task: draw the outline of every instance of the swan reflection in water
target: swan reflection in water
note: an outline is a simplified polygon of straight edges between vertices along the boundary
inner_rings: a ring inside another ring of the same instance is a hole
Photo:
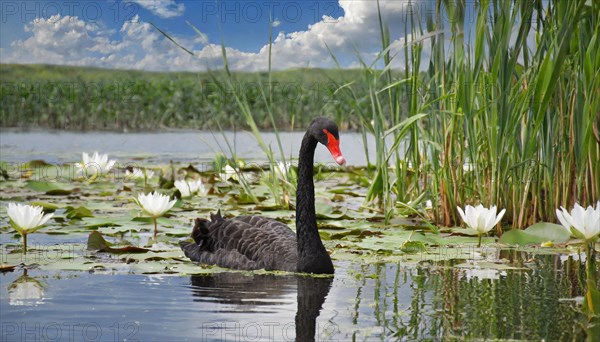
[[[322,277],[318,278],[296,275],[281,275],[249,274],[225,272],[211,275],[200,275],[191,277],[191,289],[194,301],[206,304],[201,310],[214,313],[227,314],[249,314],[244,318],[251,317],[256,322],[241,327],[231,318],[226,322],[220,322],[215,319],[206,319],[213,321],[202,322],[202,340],[225,340],[232,338],[239,340],[244,340],[244,336],[234,336],[247,334],[247,338],[251,340],[282,340],[293,341],[295,331],[295,341],[304,341],[326,340],[334,337],[339,331],[337,326],[333,323],[327,323],[317,328],[316,321],[332,283],[334,277]],[[289,304],[292,293],[297,293],[297,309],[294,322],[285,317],[278,317],[282,322],[260,322],[265,319],[265,314],[281,312],[275,307]]]

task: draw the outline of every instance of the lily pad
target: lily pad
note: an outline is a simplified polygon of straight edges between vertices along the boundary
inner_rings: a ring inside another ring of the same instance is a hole
[[[72,193],[72,187],[70,190],[67,185],[62,184],[55,182],[33,181],[27,181],[27,186],[31,189],[36,191],[43,192],[49,195],[68,195]]]
[[[569,241],[570,233],[560,225],[545,222],[541,222],[533,225],[524,230],[513,229],[506,232],[502,235],[499,241],[501,243],[515,245],[540,244],[544,242],[551,241],[554,243],[564,243]]]
[[[0,272],[4,273],[5,272],[11,272],[17,267],[14,265],[10,265],[0,264]]]
[[[538,236],[533,235],[528,233],[523,230],[513,229],[506,232],[500,237],[499,242],[505,244],[516,245],[539,244],[547,240]]]
[[[342,207],[338,208],[322,203],[316,203],[316,217],[319,219],[339,219],[345,216],[348,208]]]
[[[87,217],[82,219],[83,225],[88,228],[108,227],[115,226],[122,226],[132,222],[132,218],[128,216],[123,217],[109,217],[111,218],[103,217]]]
[[[371,229],[379,226],[365,221],[355,220],[349,220],[343,219],[341,220],[319,220],[318,225],[319,229],[343,230],[350,229],[357,229],[364,230]]]
[[[103,238],[102,234],[96,231],[92,231],[88,237],[87,248],[89,250],[109,253],[116,254],[126,254],[141,253],[145,253],[150,251],[149,249],[132,246],[127,246],[118,248],[114,248]]]
[[[545,222],[541,222],[533,225],[524,230],[529,234],[540,237],[545,241],[552,241],[555,243],[564,243],[570,240],[570,232],[566,230],[563,226],[556,224]]]
[[[65,214],[68,219],[79,219],[77,220],[87,217],[93,217],[92,211],[84,206],[80,206],[76,208],[72,206],[67,206],[66,209]]]
[[[400,248],[402,252],[411,254],[424,252],[426,251],[426,247],[424,243],[420,241],[407,241],[402,244]]]
[[[36,201],[31,203],[31,205],[37,206],[41,206],[42,207],[44,212],[53,212],[57,209],[63,207],[58,204],[41,201]]]
[[[158,219],[157,217],[157,224],[164,227],[172,227],[175,225],[173,221],[167,218],[163,217],[159,217]],[[136,217],[132,219],[131,220],[131,221],[136,222],[147,224],[153,224],[153,222],[151,218],[147,217]]]

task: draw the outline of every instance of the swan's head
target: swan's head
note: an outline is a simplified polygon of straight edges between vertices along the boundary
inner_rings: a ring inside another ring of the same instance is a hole
[[[319,142],[327,147],[337,164],[344,165],[346,161],[342,154],[340,150],[339,143],[339,131],[337,126],[335,122],[329,119],[320,117],[314,119],[309,128],[309,130],[315,139]]]

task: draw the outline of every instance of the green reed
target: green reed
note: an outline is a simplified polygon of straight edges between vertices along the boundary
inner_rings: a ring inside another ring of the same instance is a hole
[[[462,0],[436,2],[436,13],[426,18],[419,17],[419,13],[409,12],[405,18],[407,37],[400,53],[390,57],[390,39],[386,24],[380,16],[382,46],[379,61],[384,69],[378,69],[362,61],[365,92],[361,94],[356,83],[338,85],[338,92],[345,95],[349,103],[369,103],[368,107],[356,108],[365,131],[376,136],[375,169],[366,202],[376,202],[388,217],[408,206],[419,207],[419,199],[429,198],[432,202],[431,218],[436,222],[447,226],[459,223],[455,207],[478,202],[507,208],[506,220],[514,227],[526,227],[537,221],[555,221],[554,209],[560,206],[572,206],[575,201],[585,205],[593,203],[600,197],[600,141],[598,130],[600,123],[600,79],[599,4],[587,2],[541,1],[481,1],[470,8]],[[404,66],[401,72],[392,71],[393,58],[403,58]],[[422,69],[425,48],[429,49],[427,69]],[[473,10],[477,21],[470,24],[465,23]],[[389,133],[394,143],[384,140]]]

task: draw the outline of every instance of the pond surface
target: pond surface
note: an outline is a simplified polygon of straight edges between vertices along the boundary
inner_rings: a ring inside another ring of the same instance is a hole
[[[200,175],[212,189],[212,194],[185,199],[162,224],[157,249],[140,255],[117,256],[85,249],[90,230],[102,234],[112,242],[146,246],[150,232],[150,222],[140,221],[131,197],[144,185],[118,178],[88,182],[65,175],[56,178],[60,194],[41,187],[40,172],[46,169],[28,165],[0,184],[0,265],[16,266],[15,271],[0,273],[0,341],[46,340],[51,341],[313,341],[359,341],[500,339],[513,340],[580,340],[585,337],[581,323],[585,320],[580,308],[584,273],[579,261],[565,255],[575,253],[573,248],[562,246],[559,251],[547,251],[536,246],[517,251],[495,243],[491,236],[484,239],[485,248],[473,248],[475,238],[462,236],[449,229],[441,235],[415,233],[402,220],[387,226],[377,214],[360,209],[365,185],[355,180],[352,173],[334,172],[317,181],[320,232],[337,268],[334,278],[314,278],[288,274],[236,272],[196,265],[188,261],[176,245],[179,240],[188,238],[192,220],[221,208],[230,214],[260,213],[294,225],[294,212],[268,203],[272,195],[257,176],[253,185],[264,206],[241,202],[239,184],[204,173]],[[1,132],[0,137],[0,160],[10,163],[23,163],[38,158],[50,163],[79,162],[82,151],[107,153],[122,163],[141,161],[160,173],[171,159],[176,169],[187,172],[187,165],[211,161],[216,150],[228,149],[221,135],[208,132],[128,133]],[[20,255],[19,240],[10,227],[4,207],[10,202],[40,201],[57,205],[54,218],[39,232],[30,237],[30,251],[26,263]],[[225,133],[241,158],[262,161],[264,157],[253,137],[245,133]],[[343,134],[341,147],[350,165],[366,165],[361,135],[353,133]],[[295,156],[303,133],[282,134],[285,154]],[[403,243],[420,235],[429,246],[422,254],[402,251]],[[69,218],[67,206],[87,206],[93,217]],[[332,162],[326,149],[317,149],[316,161]],[[275,134],[265,133],[262,138],[276,150]],[[332,189],[346,188],[333,194]],[[173,189],[162,189],[172,195]]]
[[[225,132],[224,136],[219,132],[193,131],[146,133],[77,132],[57,132],[43,131],[21,132],[1,131],[0,142],[1,160],[8,162],[24,162],[34,159],[42,159],[49,163],[59,163],[79,161],[82,152],[95,152],[108,153],[111,158],[118,158],[121,162],[141,157],[147,157],[149,161],[162,163],[170,161],[200,162],[212,160],[216,152],[222,152],[230,157],[228,142],[237,155],[247,160],[262,160],[266,159],[259,145],[249,132]],[[361,133],[342,132],[340,138],[342,151],[349,165],[367,165]],[[292,157],[296,158],[304,132],[286,132],[279,135],[286,158]],[[273,133],[260,133],[266,145],[271,147],[279,159],[277,136]],[[315,155],[315,162],[333,163],[330,155],[325,148],[318,148]],[[374,153],[375,139],[368,135],[368,145],[370,153]]]
[[[2,325],[2,341],[40,340],[69,341],[91,340],[96,341],[138,340],[175,341],[294,341],[307,341],[313,335],[317,340],[360,341],[476,339],[575,340],[583,337],[576,323],[578,316],[572,301],[561,300],[573,296],[577,291],[569,260],[562,264],[558,256],[545,255],[527,261],[535,265],[530,271],[463,270],[451,268],[449,264],[408,268],[400,264],[378,264],[366,265],[337,261],[335,278],[314,278],[291,275],[255,274],[232,272],[194,276],[102,274],[72,272],[52,273],[32,270],[26,275],[19,271],[1,274],[0,307]]]

